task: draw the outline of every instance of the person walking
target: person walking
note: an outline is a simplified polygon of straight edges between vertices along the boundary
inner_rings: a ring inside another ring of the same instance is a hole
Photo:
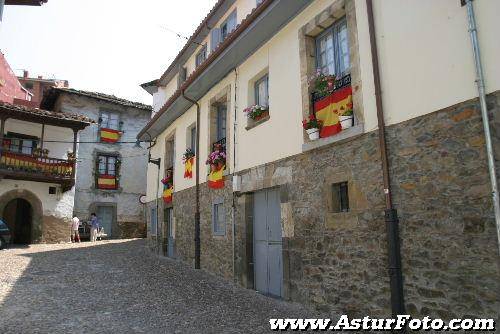
[[[76,216],[74,216],[72,220],[72,224],[71,239],[72,242],[80,242],[79,229],[80,221],[78,217]]]
[[[95,213],[92,213],[91,216],[91,223],[90,240],[91,242],[95,242],[97,237],[97,233],[99,228],[99,224],[98,219]]]

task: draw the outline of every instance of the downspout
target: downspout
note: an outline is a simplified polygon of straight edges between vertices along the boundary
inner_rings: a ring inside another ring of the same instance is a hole
[[[159,235],[159,201],[158,197],[159,191],[160,176],[161,160],[161,156],[160,158],[152,159],[151,157],[151,153],[150,151],[152,147],[156,145],[156,138],[153,142],[151,136],[147,131],[146,133],[149,137],[152,144],[147,148],[148,150],[148,163],[156,164],[158,169],[157,173],[157,177],[156,184],[157,185],[155,197],[156,213],[156,245],[157,253],[160,254],[160,249],[158,241]]]
[[[377,45],[376,42],[373,9],[371,0],[366,0],[372,60],[378,125],[379,145],[380,150],[383,175],[383,182],[386,206],[385,211],[386,232],[388,253],[388,271],[390,280],[391,302],[392,315],[394,317],[405,313],[403,287],[403,278],[402,273],[400,244],[399,227],[399,221],[396,209],[393,208],[389,170],[389,165],[386,140],[384,114],[382,100]]]
[[[188,101],[195,105],[197,109],[196,116],[196,159],[195,157],[196,165],[196,200],[195,223],[195,269],[200,269],[200,191],[199,186],[200,180],[199,176],[200,154],[200,106],[198,102],[186,96],[184,90],[182,90],[182,96]]]
[[[237,99],[238,77],[238,72],[236,67],[234,70],[235,74],[234,93],[234,109],[233,132],[233,183],[235,176],[237,179],[236,170],[236,141],[237,119]],[[236,203],[234,194],[233,190],[232,203],[232,257],[233,277],[233,281],[236,281],[235,258],[235,241],[236,233],[235,229],[236,225],[235,218],[236,220]]]
[[[481,59],[480,49],[478,39],[476,21],[472,0],[465,0],[465,4],[467,8],[468,23],[470,36],[472,44],[472,49],[474,57],[476,74],[476,81],[478,89],[479,98],[482,118],[486,145],[488,164],[489,173],[492,191],[492,196],[495,218],[497,233],[499,253],[500,255],[500,204],[498,194],[497,175],[496,175],[494,154],[492,144],[486,98],[484,78]]]

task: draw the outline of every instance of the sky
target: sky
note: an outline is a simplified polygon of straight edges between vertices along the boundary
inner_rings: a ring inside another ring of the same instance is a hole
[[[50,0],[41,7],[17,6],[5,6],[0,31],[0,49],[16,74],[21,75],[23,69],[28,70],[31,78],[41,75],[47,78],[54,78],[68,80],[71,88],[100,92],[152,105],[152,97],[138,85],[159,78],[187,41],[176,36],[172,31],[189,37],[217,0],[66,0]]]

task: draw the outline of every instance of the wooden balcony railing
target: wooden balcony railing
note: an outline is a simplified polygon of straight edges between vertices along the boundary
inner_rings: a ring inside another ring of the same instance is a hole
[[[26,180],[61,184],[65,190],[74,184],[74,178],[75,162],[67,160],[33,155],[16,152],[5,148],[0,148],[0,177],[22,180]]]

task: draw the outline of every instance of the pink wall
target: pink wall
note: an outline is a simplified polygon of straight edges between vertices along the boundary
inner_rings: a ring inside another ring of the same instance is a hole
[[[15,75],[7,61],[2,53],[0,53],[0,101],[10,103],[14,103],[14,99],[24,100],[28,100],[28,96],[27,92],[23,89],[21,84]]]

